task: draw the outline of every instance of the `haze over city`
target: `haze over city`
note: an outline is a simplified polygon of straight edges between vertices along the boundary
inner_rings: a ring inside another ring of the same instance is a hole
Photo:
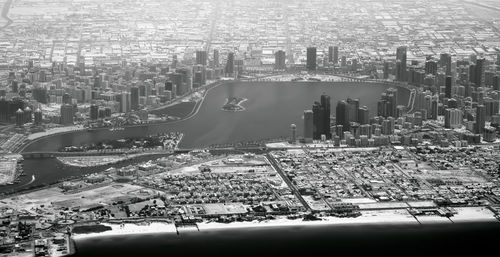
[[[302,253],[311,257],[327,251],[355,255],[377,254],[398,255],[404,252],[447,254],[496,250],[493,242],[500,232],[500,2],[493,0],[307,0],[200,0],[171,1],[157,0],[0,0],[0,256],[148,256],[169,254],[179,256],[278,256]]]

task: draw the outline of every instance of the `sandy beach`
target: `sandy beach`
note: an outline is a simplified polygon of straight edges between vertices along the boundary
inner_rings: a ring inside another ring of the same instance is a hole
[[[245,222],[219,223],[215,222],[202,222],[197,224],[200,231],[228,229],[263,228],[267,227],[304,226],[319,226],[350,225],[354,226],[363,225],[416,225],[439,224],[450,224],[456,222],[499,222],[493,215],[491,211],[484,207],[464,207],[456,209],[458,213],[449,219],[445,217],[435,216],[419,216],[416,218],[411,215],[405,210],[379,210],[361,211],[362,216],[355,218],[321,217],[323,220],[311,221],[303,221],[299,219],[292,220],[282,216],[272,220]],[[102,225],[110,226],[113,229],[102,233],[77,234],[73,234],[73,239],[77,240],[94,237],[99,237],[123,235],[149,234],[164,233],[177,233],[174,224],[152,222],[147,225],[129,224],[118,224],[102,223]],[[197,230],[193,228],[179,228],[180,234],[185,230]]]

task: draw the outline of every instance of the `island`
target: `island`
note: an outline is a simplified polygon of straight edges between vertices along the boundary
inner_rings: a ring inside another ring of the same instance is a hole
[[[249,99],[237,97],[229,97],[231,98],[226,98],[226,103],[222,106],[222,110],[227,111],[244,111],[245,109],[241,104]]]

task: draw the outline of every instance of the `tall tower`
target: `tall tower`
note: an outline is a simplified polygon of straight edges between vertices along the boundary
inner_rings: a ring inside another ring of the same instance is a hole
[[[338,62],[339,57],[338,46],[334,46],[333,53],[333,60],[334,64],[337,64]]]
[[[336,108],[336,124],[337,126],[340,125],[342,126],[342,131],[349,131],[350,129],[349,118],[348,120],[349,115],[348,110],[348,105],[346,101],[344,100],[342,100],[338,102]],[[340,136],[342,135],[337,135]]]
[[[291,124],[291,127],[290,125],[291,132],[290,143],[295,144],[296,142],[296,126],[295,124]]]
[[[331,62],[329,63],[333,62],[333,52],[334,50],[333,46],[329,46],[328,51],[328,62]]]
[[[486,117],[486,109],[484,105],[477,105],[476,110],[476,117],[474,129],[474,133],[477,134],[482,134],[484,130]]]
[[[313,111],[311,110],[305,110],[304,113],[304,137],[305,143],[311,143],[313,140],[313,125],[314,127],[313,120]]]
[[[315,102],[313,106],[313,139],[321,139],[321,135],[325,135],[327,139],[331,139],[330,124],[330,96],[322,94],[321,97],[320,102]]]
[[[207,64],[207,52],[203,50],[199,50],[197,51],[196,52],[196,63],[197,65],[201,65],[206,66]]]
[[[65,105],[61,105],[60,112],[60,124],[65,125],[72,125],[73,123],[74,110],[72,105],[64,104]]]
[[[234,53],[230,52],[228,55],[226,64],[225,68],[225,72],[227,76],[232,76],[234,73]]]
[[[397,48],[396,57],[396,80],[401,81],[407,81],[407,47],[405,46],[401,46]]]
[[[220,62],[219,61],[219,51],[218,49],[214,49],[213,56],[213,66],[215,67],[219,67]]]
[[[308,71],[315,71],[316,69],[316,55],[317,55],[316,51],[317,51],[316,47],[308,47],[307,50],[307,58],[306,67]]]
[[[132,87],[130,88],[131,102],[131,109],[135,111],[139,110],[139,88],[137,87]]]
[[[275,69],[279,70],[283,70],[286,69],[286,62],[285,64],[286,59],[286,55],[284,51],[282,50],[278,50],[275,54]]]
[[[445,80],[445,97],[449,99],[451,98],[452,92],[452,78],[451,76],[447,76]]]

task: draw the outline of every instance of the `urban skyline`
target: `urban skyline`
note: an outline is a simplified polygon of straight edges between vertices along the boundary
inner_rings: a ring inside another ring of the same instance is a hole
[[[306,257],[332,250],[332,241],[349,255],[386,254],[406,252],[448,254],[465,251],[496,250],[487,240],[497,238],[500,226],[500,15],[500,4],[493,0],[350,0],[271,0],[235,1],[89,0],[0,0],[0,221],[0,256],[148,256],[160,253],[182,256],[237,255],[267,255],[278,256],[304,252]],[[367,225],[378,225],[376,232]]]

